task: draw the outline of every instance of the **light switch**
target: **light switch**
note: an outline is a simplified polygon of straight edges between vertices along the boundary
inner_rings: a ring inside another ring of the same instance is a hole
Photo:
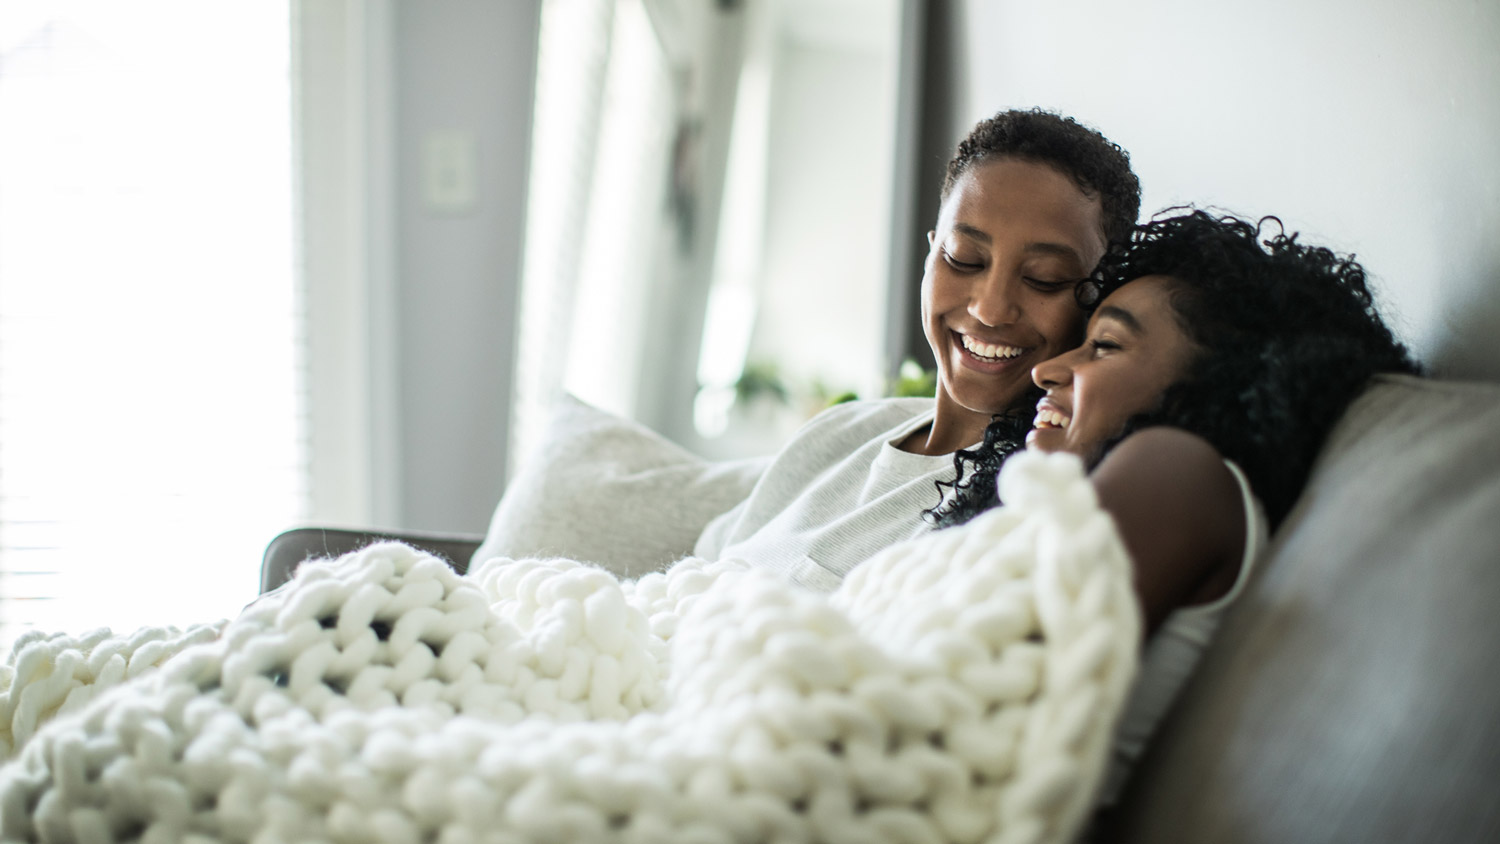
[[[454,214],[471,212],[477,203],[477,141],[474,132],[463,130],[437,130],[426,133],[423,142],[423,197],[425,206],[432,211]]]

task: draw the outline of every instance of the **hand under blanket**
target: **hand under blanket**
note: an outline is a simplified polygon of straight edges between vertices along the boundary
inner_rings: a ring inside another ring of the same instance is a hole
[[[82,694],[77,672],[112,641],[95,637],[80,654],[42,637],[19,646],[1,675],[0,709],[16,747],[0,772],[0,841],[698,842],[1067,841],[1077,834],[1101,777],[1114,724],[1136,667],[1140,625],[1126,553],[1074,457],[1024,454],[1013,457],[1000,477],[1005,508],[887,550],[856,569],[832,596],[816,596],[739,562],[685,560],[664,573],[624,583],[599,569],[564,560],[491,560],[463,577],[435,558],[394,542],[302,567],[291,583],[249,606],[210,643],[180,637],[181,651],[156,667],[122,671],[128,652],[94,659],[117,669],[89,673],[95,687]],[[70,693],[78,702],[30,733]]]

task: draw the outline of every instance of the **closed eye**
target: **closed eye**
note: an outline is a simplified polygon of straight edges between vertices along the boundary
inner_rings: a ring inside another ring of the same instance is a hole
[[[1040,291],[1048,293],[1059,292],[1066,290],[1070,290],[1076,286],[1077,282],[1073,280],[1061,281],[1051,281],[1029,277],[1025,277],[1024,280],[1027,284]]]
[[[1089,344],[1096,356],[1118,350],[1122,347],[1114,341],[1102,339],[1089,340]]]
[[[943,249],[942,254],[945,262],[956,269],[963,271],[976,271],[983,268],[983,264],[962,261],[957,259],[947,249]]]

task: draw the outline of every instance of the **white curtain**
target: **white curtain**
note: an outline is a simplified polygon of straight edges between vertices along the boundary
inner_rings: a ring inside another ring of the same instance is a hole
[[[548,0],[543,4],[523,275],[517,386],[510,466],[516,467],[539,441],[549,404],[564,390],[622,416],[637,417],[640,379],[652,377],[648,332],[671,329],[652,322],[653,305],[671,274],[663,271],[662,251],[674,248],[669,194],[673,148],[680,122],[680,84],[643,0]]]

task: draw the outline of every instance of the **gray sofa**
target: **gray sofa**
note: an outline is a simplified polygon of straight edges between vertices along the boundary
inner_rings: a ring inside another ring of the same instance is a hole
[[[1116,817],[1108,818],[1099,840],[1117,842],[1500,842],[1500,385],[1388,377],[1375,384],[1350,410],[1328,440],[1304,495],[1274,537],[1269,559],[1233,611],[1139,766]]]
[[[1093,838],[1103,842],[1500,842],[1500,385],[1383,377],[1350,409],[1327,443],[1302,498],[1279,530],[1254,582],[1230,613],[1192,681],[1162,726],[1113,814],[1100,819]],[[339,553],[370,541],[369,534],[308,529],[279,536],[268,550],[262,587],[274,587],[305,557]],[[677,485],[691,464],[676,456],[662,468],[660,454],[648,465],[625,465],[605,479],[623,489],[666,472]],[[481,536],[397,535],[433,549],[463,569]],[[495,528],[526,523],[524,515],[502,504]],[[518,480],[523,487],[549,474],[543,466]]]

